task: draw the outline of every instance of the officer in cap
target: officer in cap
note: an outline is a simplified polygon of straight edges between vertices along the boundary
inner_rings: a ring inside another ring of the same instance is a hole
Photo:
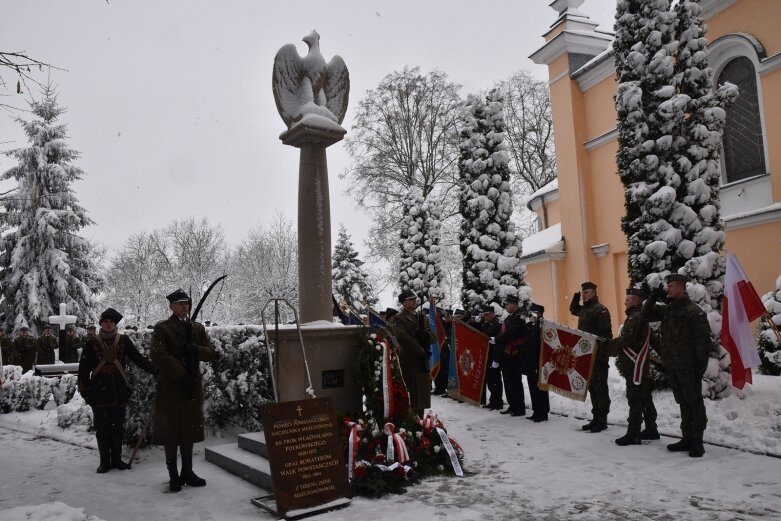
[[[389,320],[393,333],[399,344],[399,356],[402,373],[410,395],[410,406],[415,414],[422,415],[424,410],[431,407],[431,381],[430,372],[427,366],[429,355],[430,344],[435,338],[431,333],[428,320],[417,311],[417,296],[410,290],[403,290],[397,298],[401,306],[400,312]]]
[[[495,344],[500,354],[500,368],[508,404],[508,408],[500,412],[500,414],[508,414],[515,417],[521,416],[525,417],[525,397],[522,383],[521,352],[528,336],[526,320],[519,305],[519,298],[514,295],[507,295],[504,300],[505,310],[508,314],[501,326],[500,334],[490,338],[489,344]]]
[[[707,368],[710,353],[714,346],[710,328],[705,312],[689,298],[685,288],[689,278],[684,275],[675,273],[666,277],[668,302],[664,305],[657,305],[654,292],[642,308],[643,316],[650,322],[661,321],[661,356],[675,400],[680,405],[682,439],[678,442],[668,445],[667,449],[673,452],[687,452],[692,457],[702,457],[704,453],[703,435],[707,422],[707,418],[701,390],[703,376]]]
[[[21,326],[18,330],[18,333],[12,344],[16,362],[21,365],[23,373],[24,373],[32,369],[36,356],[36,351],[35,340],[29,333],[29,327],[25,326]]]
[[[182,289],[178,289],[166,296],[172,314],[168,319],[157,323],[154,328],[150,350],[151,361],[160,371],[157,387],[153,435],[153,443],[164,446],[167,469],[169,473],[169,491],[179,492],[183,485],[195,487],[205,486],[207,482],[193,472],[193,443],[204,441],[203,399],[202,378],[199,362],[213,360],[215,353],[202,324],[190,320],[191,298]],[[177,449],[182,457],[181,473],[178,469]]]
[[[483,407],[493,410],[501,410],[503,406],[503,393],[502,376],[500,366],[500,361],[502,357],[503,349],[495,343],[489,346],[487,366],[485,379],[486,383],[484,391],[485,395],[486,389],[490,393],[487,402]],[[496,311],[493,305],[483,307],[481,321],[478,325],[480,330],[489,337],[495,337],[500,335],[502,326],[496,317]]]
[[[532,302],[529,308],[529,314],[527,318],[527,332],[528,336],[521,352],[521,365],[522,373],[526,376],[533,412],[532,416],[526,418],[536,423],[547,421],[550,410],[548,391],[539,389],[539,362],[541,346],[541,339],[542,319],[544,312],[544,306]]]

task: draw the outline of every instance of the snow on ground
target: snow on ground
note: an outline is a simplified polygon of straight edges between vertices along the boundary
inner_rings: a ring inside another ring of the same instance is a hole
[[[664,446],[675,439],[667,437],[640,446],[618,447],[612,442],[625,431],[626,406],[621,378],[611,369],[611,428],[597,435],[579,430],[591,406],[551,394],[553,414],[548,422],[536,424],[435,396],[433,406],[466,453],[466,478],[434,478],[410,489],[406,495],[372,500],[357,497],[348,508],[317,516],[324,521],[444,519],[450,521],[547,520],[768,520],[781,518],[781,464],[780,459],[710,444],[702,460],[668,452]],[[205,489],[186,488],[179,494],[167,493],[167,476],[160,447],[143,450],[131,471],[95,475],[98,459],[93,435],[80,430],[64,431],[56,425],[56,409],[0,415],[0,469],[0,521],[33,520],[69,521],[178,520],[244,520],[273,519],[269,514],[251,505],[249,499],[265,492],[202,460],[204,443],[196,445],[196,471],[209,482]],[[756,376],[756,382],[743,401],[735,397],[707,404],[709,423],[704,437],[707,442],[781,456],[781,378]],[[678,436],[678,410],[669,391],[655,394],[661,433]],[[205,444],[222,444],[234,436],[211,436]]]

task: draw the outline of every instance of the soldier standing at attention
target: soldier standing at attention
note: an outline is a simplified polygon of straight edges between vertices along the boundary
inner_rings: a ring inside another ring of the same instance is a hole
[[[153,443],[164,446],[166,463],[169,474],[169,491],[179,492],[183,484],[194,487],[206,486],[206,481],[193,472],[193,443],[204,441],[203,399],[202,378],[199,362],[213,360],[215,353],[202,324],[191,321],[189,317],[191,302],[190,297],[182,289],[177,289],[166,297],[172,314],[167,320],[155,324],[150,351],[152,362],[159,370],[153,432]],[[181,474],[178,470],[177,448],[182,458]]]
[[[79,358],[78,351],[80,344],[79,338],[77,337],[75,328],[71,323],[66,326],[66,332],[64,345],[60,346],[59,355],[59,359],[64,363],[73,363],[78,362]]]
[[[583,304],[580,304],[581,292],[575,292],[570,307],[571,314],[578,317],[578,329],[595,335],[604,339],[612,338],[611,316],[608,309],[599,302],[597,295],[597,286],[592,282],[585,282],[581,284]],[[603,341],[598,342],[597,355],[588,391],[592,404],[592,420],[580,428],[586,431],[597,433],[607,429],[607,418],[610,406],[610,401],[608,385],[609,354]]]
[[[31,370],[35,362],[36,352],[35,341],[33,337],[29,335],[29,329],[26,325],[19,328],[19,332],[12,344],[15,355],[16,361],[22,368],[23,373]]]
[[[36,365],[55,364],[55,351],[58,347],[57,339],[51,334],[51,325],[45,324],[43,327],[42,334],[36,341],[37,360]]]
[[[620,335],[612,340],[610,347],[618,352],[610,355],[617,355],[617,367],[626,380],[626,395],[629,409],[627,433],[614,441],[618,446],[639,445],[643,439],[659,439],[656,423],[656,410],[653,403],[651,382],[649,380],[649,367],[647,359],[650,348],[650,329],[641,312],[642,305],[645,295],[642,290],[635,288],[626,289],[625,308],[627,318],[621,328]],[[645,421],[646,430],[640,431],[643,420]]]
[[[131,465],[121,460],[122,444],[124,432],[126,405],[132,392],[132,388],[125,369],[128,359],[150,374],[155,375],[157,371],[148,359],[138,352],[131,340],[117,331],[117,324],[122,318],[122,314],[109,307],[99,316],[100,333],[86,342],[79,363],[79,390],[86,403],[92,407],[100,460],[96,473],[106,473],[112,468],[123,470],[129,469]]]
[[[482,407],[494,410],[501,410],[503,406],[503,391],[502,376],[500,366],[500,362],[503,349],[496,344],[491,344],[489,350],[485,380],[487,390],[491,393],[488,402]],[[489,305],[483,309],[482,320],[478,325],[480,330],[489,337],[495,337],[501,335],[502,324],[497,320],[494,307]]]
[[[525,399],[522,381],[521,356],[519,352],[523,349],[527,335],[527,324],[519,306],[519,300],[517,296],[509,295],[504,299],[504,307],[508,314],[501,326],[500,334],[489,339],[489,349],[494,349],[494,344],[500,351],[500,369],[503,380],[505,393],[508,403],[508,408],[499,413],[525,417]]]
[[[430,345],[433,340],[427,317],[422,317],[417,311],[417,297],[411,290],[405,290],[398,296],[398,300],[402,307],[399,313],[390,319],[392,331],[399,344],[399,357],[402,374],[410,396],[410,406],[415,414],[422,415],[425,409],[431,407],[431,383],[430,372],[427,367]]]
[[[547,421],[550,408],[548,391],[541,390],[538,386],[539,380],[539,364],[541,345],[541,332],[544,309],[542,305],[532,303],[529,309],[530,315],[527,321],[528,325],[526,329],[528,337],[521,351],[521,366],[522,372],[527,378],[533,412],[532,416],[526,418],[536,423]]]
[[[687,276],[679,274],[671,274],[666,277],[668,303],[664,305],[657,305],[657,295],[653,292],[642,309],[644,317],[650,322],[661,321],[661,354],[665,369],[676,401],[680,405],[682,439],[678,442],[668,445],[667,449],[673,452],[688,451],[690,457],[702,457],[704,453],[703,435],[707,422],[707,418],[702,394],[702,378],[707,368],[710,350],[713,346],[710,327],[704,311],[689,299],[686,289]]]

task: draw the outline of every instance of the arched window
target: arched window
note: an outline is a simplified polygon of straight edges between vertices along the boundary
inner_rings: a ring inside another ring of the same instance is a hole
[[[727,109],[726,125],[723,138],[724,159],[726,184],[766,173],[763,138],[760,116],[759,99],[757,89],[757,78],[754,65],[749,58],[743,56],[730,60],[722,70],[717,83],[731,82],[739,88],[739,95],[735,103]]]

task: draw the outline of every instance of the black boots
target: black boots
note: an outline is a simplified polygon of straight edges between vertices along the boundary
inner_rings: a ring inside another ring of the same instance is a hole
[[[98,473],[105,473],[109,471],[111,467],[110,460],[111,462],[111,438],[99,437],[98,436],[97,441],[100,459],[100,464],[96,471]]]
[[[698,458],[703,456],[705,452],[702,440],[696,439],[692,439],[690,445],[689,451],[688,453],[690,457],[696,457]]]
[[[597,433],[605,430],[608,428],[606,420],[594,420],[591,425],[590,429],[588,430],[592,433]]]
[[[675,443],[667,445],[667,449],[672,452],[680,452],[689,451],[692,446],[691,440],[685,436],[679,441]]]
[[[581,426],[581,430],[586,431],[590,431],[592,427],[596,422],[592,418],[592,420],[585,424]]]
[[[182,469],[180,477],[182,483],[193,487],[201,487],[206,485],[206,481],[195,474],[192,469],[192,452],[193,448],[192,443],[188,445],[183,445],[180,447],[180,451],[182,459]]]
[[[653,425],[646,425],[645,429],[640,432],[639,436],[641,440],[659,440],[660,438],[656,425],[652,424]]]
[[[178,492],[182,490],[182,485],[179,474],[177,468],[177,460],[175,455],[173,458],[166,458],[166,464],[169,475],[169,492]]]
[[[111,441],[111,468],[122,470],[126,470],[131,468],[131,464],[123,462],[121,458],[122,450],[122,443],[123,431],[118,433],[113,433]]]
[[[640,435],[632,432],[627,432],[624,436],[615,440],[615,443],[620,446],[639,445],[641,444],[641,440]]]

